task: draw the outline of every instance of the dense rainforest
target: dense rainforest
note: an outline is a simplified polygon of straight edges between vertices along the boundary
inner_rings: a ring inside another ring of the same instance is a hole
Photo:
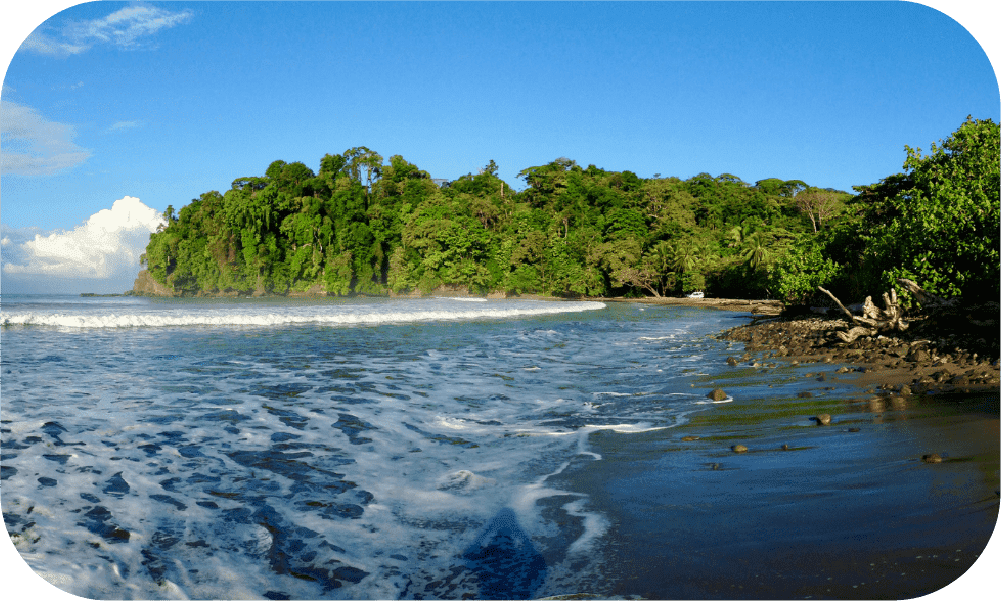
[[[793,302],[809,301],[820,284],[853,299],[887,290],[897,277],[910,277],[935,294],[997,300],[999,291],[999,128],[993,121],[969,119],[926,156],[907,146],[904,171],[871,185],[855,186],[855,193],[815,188],[800,180],[765,179],[750,185],[732,174],[641,178],[630,171],[610,171],[564,158],[520,171],[526,187],[518,192],[498,177],[495,162],[452,182],[437,179],[397,154],[388,160],[364,146],[321,158],[318,174],[301,162],[274,161],[262,176],[237,178],[227,192],[208,191],[176,212],[170,207],[163,213],[167,224],[152,234],[142,261],[153,278],[177,294],[283,294],[303,292],[339,295],[427,292],[443,287],[471,291],[582,297],[637,295],[663,296],[701,289],[714,296],[772,298]]]

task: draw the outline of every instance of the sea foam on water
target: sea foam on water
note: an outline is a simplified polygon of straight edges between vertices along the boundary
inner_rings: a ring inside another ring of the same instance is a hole
[[[584,494],[563,491],[548,481],[575,463],[602,460],[588,445],[588,435],[602,429],[633,435],[676,426],[690,411],[707,410],[674,367],[719,345],[703,335],[718,328],[718,319],[694,310],[672,319],[667,311],[647,310],[640,321],[630,309],[589,302],[499,301],[469,302],[451,299],[346,302],[314,301],[94,300],[91,304],[4,298],[3,316],[3,507],[7,528],[23,558],[51,583],[84,597],[230,598],[535,597],[576,590],[600,571],[601,545],[609,523]]]

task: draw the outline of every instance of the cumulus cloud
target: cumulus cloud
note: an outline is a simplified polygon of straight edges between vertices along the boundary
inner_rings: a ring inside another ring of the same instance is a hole
[[[149,235],[166,222],[158,212],[142,203],[138,198],[127,196],[114,202],[110,209],[104,209],[94,214],[83,224],[70,231],[43,232],[5,228],[0,243],[2,251],[2,273],[5,279],[16,278],[22,282],[27,279],[42,280],[49,278],[113,282],[119,287],[131,285],[140,268],[139,259],[149,241]]]
[[[56,34],[50,34],[37,29],[22,43],[20,50],[53,56],[66,56],[85,52],[96,44],[107,44],[127,49],[139,48],[143,46],[143,39],[154,34],[161,29],[170,28],[189,21],[194,14],[189,10],[173,12],[156,7],[144,5],[133,5],[114,12],[103,18],[81,21],[70,21]]]
[[[73,126],[48,120],[35,109],[9,101],[0,101],[0,143],[3,147],[3,151],[0,155],[0,170],[6,175],[42,176],[50,175],[81,163],[91,156],[91,152],[76,145],[73,141],[75,134]]]

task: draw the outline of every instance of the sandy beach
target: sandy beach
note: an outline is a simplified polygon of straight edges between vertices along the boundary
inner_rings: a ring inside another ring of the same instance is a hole
[[[720,334],[733,344],[727,370],[698,384],[707,393],[720,388],[731,401],[695,415],[680,427],[641,434],[594,433],[589,440],[604,461],[578,464],[563,476],[567,488],[588,494],[611,518],[612,540],[631,541],[606,551],[617,559],[607,575],[617,583],[613,594],[660,598],[784,599],[789,598],[903,599],[932,594],[956,580],[977,561],[994,531],[999,508],[999,407],[997,359],[950,348],[948,353],[925,340],[861,341],[851,349],[829,344],[817,317],[766,320]]]

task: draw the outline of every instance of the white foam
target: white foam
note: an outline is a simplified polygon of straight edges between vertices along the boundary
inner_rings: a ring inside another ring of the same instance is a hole
[[[476,297],[433,297],[440,300],[445,300],[465,302],[485,302],[488,300],[486,298]]]
[[[571,302],[543,301],[518,302],[506,301],[485,309],[476,310],[436,307],[424,301],[405,305],[401,302],[366,305],[358,304],[332,305],[328,304],[306,305],[288,305],[278,313],[269,305],[249,305],[221,304],[200,306],[193,303],[119,310],[115,312],[106,312],[107,307],[100,305],[92,311],[67,313],[42,311],[0,312],[0,326],[51,326],[65,328],[146,328],[192,326],[261,326],[270,327],[309,324],[336,326],[369,325],[484,319],[505,319],[598,310],[606,308],[604,303],[588,301]]]
[[[605,329],[601,314],[570,318],[566,327],[553,317],[529,318],[602,308],[602,303],[493,301],[475,306],[427,300],[289,304],[176,301],[88,311],[57,311],[107,324],[62,330],[52,327],[3,328],[3,425],[18,442],[33,434],[44,440],[13,451],[3,462],[18,472],[3,482],[4,512],[36,521],[18,551],[75,595],[102,598],[259,598],[269,590],[300,598],[330,597],[317,584],[269,569],[268,557],[300,529],[317,533],[295,542],[298,555],[317,552],[316,566],[335,561],[370,573],[360,583],[345,582],[336,595],[353,598],[410,598],[451,571],[497,513],[510,507],[528,538],[564,563],[548,566],[549,574],[580,583],[595,575],[574,566],[606,536],[609,524],[587,495],[560,489],[555,476],[602,458],[587,441],[599,429],[634,435],[677,426],[688,412],[713,410],[691,404],[693,393],[668,390],[675,378],[687,390],[688,375],[658,376],[648,354],[656,351],[658,365],[675,372],[675,349],[634,344],[626,350],[614,345],[663,328],[651,309],[650,321]],[[83,523],[92,505],[80,493],[93,494],[131,538],[128,544],[110,544]],[[554,496],[584,532],[574,541],[559,535],[563,526],[544,516],[540,499]],[[303,325],[260,329],[164,327],[169,316],[175,323]],[[527,322],[421,327],[421,319],[496,321],[513,314]],[[377,328],[330,328],[335,321],[366,320],[378,325],[399,317],[416,326]],[[358,516],[331,517],[315,504],[358,506]],[[256,516],[225,521],[221,516],[259,510],[266,503],[271,531]],[[119,496],[104,491],[118,472],[131,488]],[[154,579],[143,550],[163,559],[165,573]],[[476,588],[431,589],[426,595],[478,595]],[[152,544],[165,535],[179,539],[167,552]],[[122,316],[160,325],[120,326]],[[50,446],[55,421],[65,447]],[[272,451],[286,456],[239,461]],[[58,486],[39,486],[42,475],[58,480]],[[21,313],[55,316],[37,307]],[[173,499],[187,506],[182,511],[162,499]],[[217,510],[197,504],[206,499],[218,504]],[[302,485],[315,478],[315,495]]]
[[[724,399],[716,401],[714,400],[704,400],[694,401],[693,404],[700,405],[721,404],[730,403],[734,401],[734,397],[727,395],[728,396]]]

